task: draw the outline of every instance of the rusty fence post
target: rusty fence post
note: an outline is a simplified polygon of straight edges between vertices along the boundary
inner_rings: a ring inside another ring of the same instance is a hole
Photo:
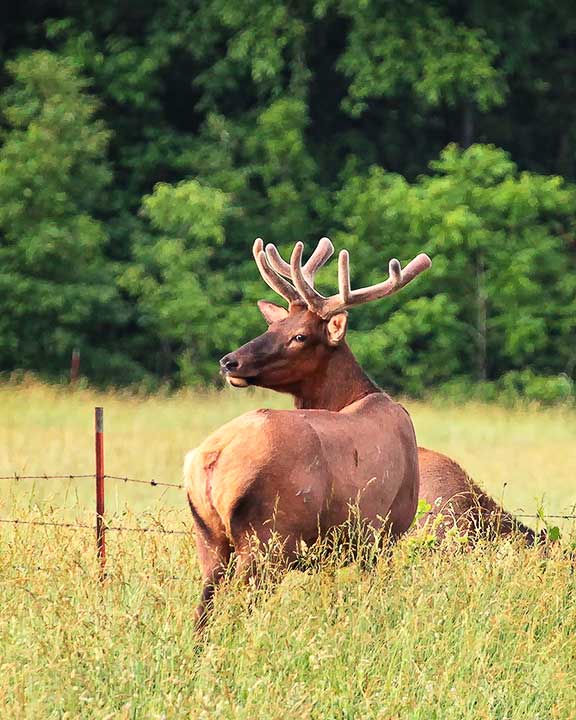
[[[80,351],[77,349],[73,349],[71,358],[70,375],[70,384],[75,385],[79,379],[80,371]]]
[[[103,407],[95,407],[95,450],[96,472],[96,533],[97,555],[100,566],[100,579],[104,580],[105,576],[106,556],[105,530],[104,517],[105,508],[104,479],[104,443],[103,420]]]

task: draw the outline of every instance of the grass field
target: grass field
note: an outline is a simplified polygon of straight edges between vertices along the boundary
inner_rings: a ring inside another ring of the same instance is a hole
[[[354,565],[307,574],[291,572],[276,589],[257,595],[229,584],[218,597],[215,618],[201,645],[193,633],[193,611],[200,588],[192,539],[187,535],[109,533],[109,580],[100,586],[90,530],[0,525],[0,716],[8,718],[499,718],[576,718],[576,582],[568,550],[571,527],[565,527],[565,540],[547,556],[514,543],[497,543],[466,550],[455,544],[431,552],[414,540],[402,542],[369,573]],[[93,473],[93,406],[104,405],[107,473],[179,483],[183,454],[223,422],[255,406],[288,407],[290,401],[278,396],[238,391],[146,397],[63,390],[32,383],[0,386],[0,474]],[[510,509],[532,512],[543,502],[546,511],[569,511],[576,503],[576,414],[571,410],[507,409],[485,406],[440,407],[408,401],[420,444],[449,453]],[[25,481],[0,481],[0,516],[93,522],[93,480]],[[181,491],[108,480],[107,505],[110,520],[131,526],[160,523],[164,528],[189,529],[189,518]]]

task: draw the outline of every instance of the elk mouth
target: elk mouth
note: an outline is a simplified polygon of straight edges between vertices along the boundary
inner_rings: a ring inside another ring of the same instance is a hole
[[[226,382],[230,385],[237,388],[241,388],[246,387],[250,384],[248,379],[243,377],[235,376],[226,373],[225,378]]]
[[[231,386],[237,388],[244,388],[249,386],[253,384],[256,378],[252,377],[247,377],[236,375],[227,372],[222,374],[226,382]]]

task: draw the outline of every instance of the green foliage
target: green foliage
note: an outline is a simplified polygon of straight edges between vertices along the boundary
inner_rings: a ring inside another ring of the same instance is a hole
[[[423,249],[434,259],[432,271],[411,291],[404,291],[397,301],[366,307],[364,325],[375,329],[360,342],[367,364],[378,378],[389,372],[403,373],[398,386],[419,394],[430,384],[447,381],[452,377],[474,369],[477,380],[485,380],[530,364],[535,371],[564,372],[573,362],[573,340],[576,330],[576,285],[573,272],[567,271],[567,261],[574,236],[573,216],[576,209],[576,191],[557,177],[546,177],[519,171],[506,153],[493,147],[476,145],[464,151],[450,145],[432,165],[434,173],[411,184],[376,167],[363,178],[353,174],[339,194],[339,208],[356,267],[360,269],[373,266],[372,256],[390,254],[408,258]],[[376,269],[362,277],[362,282],[375,280],[382,270]],[[429,297],[410,300],[410,292],[424,292]],[[381,237],[387,238],[380,251]]]
[[[576,397],[574,382],[565,374],[554,376],[542,376],[535,373],[529,368],[519,371],[510,371],[504,374],[497,382],[499,392],[498,397],[505,401],[513,402],[523,399],[540,403],[544,405],[549,405],[562,402],[574,401]]]
[[[4,367],[39,368],[48,373],[59,374],[66,369],[72,349],[93,350],[87,353],[88,368],[105,378],[98,345],[125,319],[126,313],[114,285],[115,265],[107,260],[104,253],[108,239],[105,225],[96,217],[111,175],[105,156],[109,135],[102,122],[94,118],[98,103],[86,93],[87,82],[80,78],[70,62],[47,52],[39,51],[7,64],[14,83],[1,97],[1,109],[8,127],[0,151],[0,361]],[[112,350],[108,363],[119,366],[118,353]]]
[[[534,373],[531,368],[519,371],[515,370],[508,371],[495,381],[473,382],[470,378],[456,377],[436,387],[433,392],[436,397],[455,402],[465,402],[471,400],[483,402],[498,402],[508,406],[523,405],[527,402],[543,405],[572,404],[576,401],[576,393],[573,380],[565,374],[547,376]]]
[[[316,164],[306,147],[304,134],[308,119],[306,106],[302,101],[287,97],[274,102],[262,112],[258,119],[256,131],[248,143],[255,160],[255,172],[265,187],[266,199],[266,213],[270,220],[274,219],[274,233],[282,243],[305,236],[314,210],[320,208],[322,192],[315,182]]]
[[[121,283],[138,302],[140,323],[144,331],[156,337],[163,353],[157,354],[155,371],[168,376],[174,371],[173,363],[179,368],[179,380],[189,382],[198,382],[211,373],[211,367],[205,365],[214,357],[214,336],[206,330],[214,327],[221,309],[220,302],[226,302],[229,291],[223,274],[212,270],[217,249],[224,241],[223,221],[229,209],[229,197],[222,191],[200,185],[196,180],[173,185],[159,184],[151,195],[144,198],[143,213],[150,220],[152,227],[165,234],[142,235],[134,244],[134,262],[126,269]]]
[[[554,524],[546,517],[542,501],[537,508],[537,515],[544,528],[547,541],[554,543],[559,541],[562,535],[560,528]]]
[[[56,5],[31,4],[29,13],[7,20],[0,49],[9,72],[1,79],[3,125],[0,129],[0,290],[2,294],[0,368],[30,368],[53,376],[63,373],[72,346],[81,347],[83,371],[93,380],[116,382],[152,381],[208,383],[216,378],[217,358],[264,328],[253,303],[261,296],[275,298],[259,279],[249,251],[256,235],[287,250],[299,239],[310,245],[326,233],[351,250],[355,286],[382,279],[390,254],[407,260],[424,249],[434,258],[433,270],[396,298],[353,312],[351,341],[363,364],[387,389],[419,394],[446,383],[482,381],[482,390],[507,397],[519,392],[544,402],[567,396],[564,382],[540,378],[574,377],[576,366],[576,244],[573,236],[576,118],[573,109],[576,57],[571,51],[576,21],[571,5],[533,0],[509,11],[494,3],[475,0],[460,8],[453,3],[328,0],[303,3],[216,0],[188,3],[172,0],[134,5],[66,1]],[[324,290],[333,290],[335,272],[329,270],[320,280]]]
[[[347,46],[339,61],[339,67],[350,80],[349,95],[345,102],[346,108],[355,116],[368,108],[368,100],[383,97],[393,97],[403,90],[411,91],[420,102],[433,107],[443,102],[453,106],[463,99],[478,106],[483,110],[502,103],[504,98],[504,83],[502,72],[495,67],[498,48],[482,29],[468,27],[451,19],[443,9],[424,1],[411,2],[408,14],[402,3],[371,1],[359,3],[351,0],[340,0],[339,10],[351,23]]]

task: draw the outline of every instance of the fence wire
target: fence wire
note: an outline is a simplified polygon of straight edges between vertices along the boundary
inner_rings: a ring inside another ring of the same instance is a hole
[[[517,518],[522,518],[541,519],[576,519],[576,514],[549,514],[545,513],[541,515],[534,514],[530,514],[516,513],[510,510],[510,514]]]
[[[30,520],[25,520],[17,518],[0,518],[0,523],[4,524],[40,526],[57,527],[69,529],[80,530],[88,529],[94,531],[96,525],[89,524],[52,521]],[[172,535],[189,535],[191,531],[168,529],[150,526],[145,527],[129,526],[114,526],[104,525],[105,531],[120,532],[153,533]],[[570,515],[552,514],[543,516],[532,514],[521,514],[513,513],[514,518],[525,518],[538,520],[547,519],[563,519],[572,520],[576,519],[576,515]]]
[[[44,480],[55,479],[77,479],[96,478],[95,473],[83,474],[69,474],[51,475],[47,474],[35,475],[23,475],[18,473],[14,473],[10,475],[0,476],[0,480],[36,480],[40,479]],[[171,487],[177,489],[184,489],[184,485],[180,484],[161,481],[155,479],[145,480],[132,478],[124,476],[109,475],[105,474],[103,479],[110,479],[122,481],[126,483],[134,483],[145,484],[153,486]]]
[[[51,521],[29,520],[25,520],[17,518],[0,518],[0,523],[8,524],[21,525],[46,526],[59,527],[74,529],[87,529],[94,530],[95,526],[90,524],[86,524],[65,522]]]
[[[3,576],[3,581],[15,581],[22,580],[29,572],[44,572],[54,574],[55,567],[29,566],[16,565],[12,564],[4,567],[18,574],[11,576]],[[130,576],[130,579],[159,581],[163,583],[173,581],[190,581],[190,576],[172,575],[164,575],[160,573],[157,575],[138,573]],[[78,565],[75,569],[86,572],[86,568]],[[114,577],[114,573],[106,573],[107,580]],[[59,566],[55,570],[61,570],[63,566]],[[128,580],[124,580],[124,583],[127,584]]]
[[[122,481],[126,483],[134,483],[147,484],[153,486],[157,486],[170,487],[178,489],[184,489],[184,485],[180,484],[158,481],[154,479],[148,480],[144,480],[126,477],[122,476],[108,475],[104,475],[104,478],[108,479],[112,479]]]
[[[15,480],[20,481],[20,480],[43,479],[78,479],[95,478],[95,473],[85,474],[73,474],[51,475],[46,474],[38,475],[22,475],[14,472],[12,475],[0,476],[0,480]]]
[[[95,530],[95,525],[82,523],[38,520],[28,520],[17,518],[0,518],[0,523],[4,524],[37,526],[56,527],[77,530]],[[95,473],[72,474],[48,474],[26,475],[15,472],[9,475],[0,476],[0,480],[7,480],[18,481],[22,480],[85,479],[96,479]],[[159,527],[110,526],[105,525],[105,531],[125,532],[152,533],[178,535],[187,535],[189,531],[166,529]],[[149,485],[153,487],[159,486],[177,489],[183,489],[184,485],[159,481],[155,479],[147,480],[132,478],[126,476],[104,475],[105,479]]]
[[[30,520],[25,520],[17,518],[0,518],[0,523],[7,524],[58,527],[70,529],[83,529],[95,530],[95,525],[90,524],[52,521]],[[189,535],[190,533],[185,530],[179,530],[167,529],[151,526],[144,527],[128,526],[111,526],[105,525],[105,531],[154,533],[176,535]]]
[[[94,530],[95,526],[90,524],[39,520],[27,520],[16,518],[0,518],[0,523],[5,524],[58,527],[77,530],[83,530],[87,529]],[[95,473],[73,474],[60,474],[50,475],[45,473],[36,475],[24,475],[16,472],[9,475],[0,476],[0,480],[30,480],[73,479],[95,479]],[[123,526],[111,526],[105,525],[105,531],[148,533],[179,535],[188,535],[190,531],[182,530],[173,530],[150,526],[145,527]],[[105,474],[104,478],[118,481],[148,485],[154,487],[164,487],[178,489],[184,489],[185,485],[161,481],[154,479],[146,480],[124,476]],[[576,514],[563,514],[559,513],[543,514],[520,513],[511,511],[511,514],[516,518],[530,519],[543,521],[549,519],[576,520]]]

